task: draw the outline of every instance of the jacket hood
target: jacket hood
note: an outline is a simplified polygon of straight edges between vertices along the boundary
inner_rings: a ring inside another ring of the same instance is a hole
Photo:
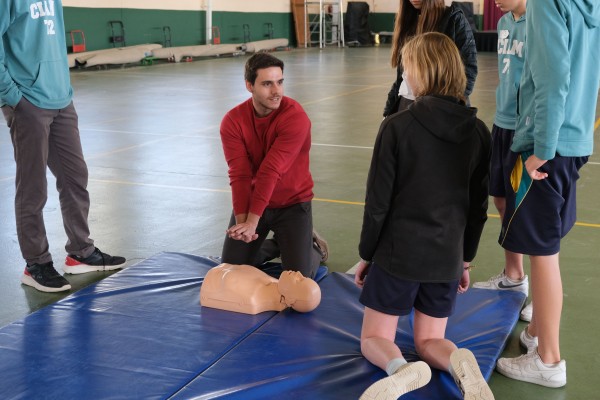
[[[408,107],[409,111],[414,117],[428,132],[442,140],[453,143],[461,143],[472,136],[477,121],[476,114],[476,109],[467,107],[459,103],[454,97],[436,96],[427,95],[419,98]],[[437,115],[437,118],[432,118],[431,115]]]
[[[600,1],[596,0],[573,0],[573,1],[582,14],[587,25],[591,28],[600,27]]]

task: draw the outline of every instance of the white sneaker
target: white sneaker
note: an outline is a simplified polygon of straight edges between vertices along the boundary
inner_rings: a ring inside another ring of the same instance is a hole
[[[533,307],[532,302],[531,302],[525,306],[522,310],[520,314],[520,319],[527,322],[530,322],[532,317]]]
[[[537,349],[538,343],[538,339],[536,336],[532,336],[527,332],[528,327],[527,327],[521,332],[520,337],[520,343],[527,351],[529,353]]]
[[[361,396],[358,400],[397,400],[401,395],[417,389],[427,384],[431,378],[431,369],[425,362],[421,361],[408,363],[399,368],[395,373],[372,384]]]
[[[482,374],[473,353],[467,349],[462,348],[454,351],[450,356],[451,370],[451,374],[461,391],[465,400],[494,400],[493,394]]]
[[[489,280],[481,282],[475,282],[473,285],[474,288],[486,289],[501,290],[509,290],[521,292],[528,296],[529,292],[528,276],[526,275],[520,280],[513,280],[507,277],[504,272],[490,278]]]
[[[535,351],[531,352],[515,358],[499,358],[496,368],[499,373],[513,379],[532,383],[547,387],[556,388],[564,386],[567,382],[566,375],[566,361],[562,359],[559,363],[549,366],[543,363],[536,349]]]

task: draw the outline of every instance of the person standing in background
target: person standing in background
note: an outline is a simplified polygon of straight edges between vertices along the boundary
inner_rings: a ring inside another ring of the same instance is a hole
[[[477,52],[473,33],[468,21],[462,11],[455,4],[446,8],[444,0],[400,0],[398,11],[396,15],[392,44],[391,66],[397,68],[397,78],[390,89],[384,109],[383,116],[386,117],[407,107],[415,98],[414,94],[407,82],[403,73],[401,54],[402,47],[413,36],[427,32],[439,32],[445,34],[454,41],[460,52],[462,61],[466,72],[467,82],[464,95],[468,105],[468,98],[473,90],[477,73]]]
[[[64,227],[68,238],[65,248],[68,254],[63,269],[65,273],[74,274],[122,268],[126,261],[123,257],[111,256],[100,251],[89,236],[88,215],[90,204],[87,188],[88,170],[83,156],[78,127],[78,117],[72,101],[73,91],[71,85],[67,58],[62,4],[61,0],[45,1],[3,0],[0,4],[0,105],[10,131],[16,165],[16,190],[15,203],[16,225],[19,244],[26,265],[21,282],[44,292],[68,291],[72,285],[55,270],[50,252],[43,216],[43,209],[47,199],[47,168],[55,175]]]
[[[526,354],[515,358],[500,358],[497,363],[497,371],[508,377],[548,387],[561,387],[567,384],[566,363],[561,357],[559,336],[563,299],[562,281],[559,265],[560,242],[576,222],[576,183],[579,177],[579,171],[593,151],[593,130],[600,78],[600,4],[597,0],[529,0],[527,4],[527,49],[519,93],[517,125],[511,148],[512,154],[511,160],[506,160],[505,173],[510,175],[513,189],[506,194],[506,210],[499,242],[508,251],[530,255],[533,314],[527,333],[537,339],[538,345]]]

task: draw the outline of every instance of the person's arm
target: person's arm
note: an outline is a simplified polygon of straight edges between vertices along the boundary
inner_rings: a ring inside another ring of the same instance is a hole
[[[0,104],[6,104],[12,107],[16,106],[22,97],[23,96],[7,70],[5,56],[5,51],[2,38],[9,28],[11,19],[10,2],[5,0],[5,1],[0,2]]]
[[[463,273],[459,282],[458,293],[460,294],[464,293],[468,290],[470,283],[470,268],[471,270],[470,262],[463,262]]]
[[[564,113],[567,95],[569,91],[571,69],[569,53],[569,43],[570,37],[565,18],[558,6],[556,0],[542,1],[532,1],[527,3],[527,58],[535,88],[534,105],[534,152],[535,158],[531,158],[528,172],[534,162],[539,169],[540,161],[549,160],[555,157],[559,131],[565,119]]]
[[[397,145],[396,140],[397,135],[393,131],[396,127],[388,120],[384,120],[382,124],[374,146],[372,159],[367,181],[366,196],[363,220],[359,246],[359,256],[364,260],[372,261],[383,227],[392,205],[394,185],[397,165],[396,152]]]
[[[307,142],[310,143],[310,134],[311,124],[305,112],[299,109],[285,111],[276,122],[276,131],[277,135],[256,173],[254,187],[249,206],[249,212],[260,216],[268,205],[275,187],[283,175],[287,173],[290,168],[296,161],[298,155]]]
[[[231,112],[226,114],[221,123],[220,132],[225,159],[228,165],[228,173],[232,192],[232,196],[234,215],[244,215],[244,222],[248,212],[252,188],[252,167],[243,138],[242,127],[239,125],[244,122],[232,116]]]
[[[454,21],[454,37],[450,36],[454,41],[460,51],[461,57],[465,66],[465,70],[467,79],[467,84],[465,92],[465,96],[469,96],[473,90],[478,72],[477,61],[477,53],[476,44],[472,30],[466,17],[462,12],[458,12]]]
[[[487,214],[489,194],[488,188],[489,184],[489,170],[491,151],[491,136],[489,131],[482,121],[477,121],[478,130],[477,134],[480,138],[482,146],[480,153],[479,162],[471,178],[469,188],[469,212],[464,234],[463,260],[468,263],[472,261],[476,254],[482,232],[487,218]]]
[[[398,95],[400,86],[402,81],[402,77],[403,69],[401,65],[398,65],[397,70],[397,77],[390,90],[388,93],[387,99],[382,116],[386,117],[396,112],[398,108]]]

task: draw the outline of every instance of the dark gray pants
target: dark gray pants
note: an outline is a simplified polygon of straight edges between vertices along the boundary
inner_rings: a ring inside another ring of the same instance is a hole
[[[282,269],[298,271],[306,277],[314,278],[321,261],[322,254],[313,243],[312,231],[313,231],[311,202],[305,202],[279,209],[266,209],[259,221],[256,232],[260,237],[249,243],[232,239],[226,236],[222,253],[222,259],[223,263],[253,265],[258,267],[267,261],[280,257],[282,262]],[[235,225],[235,217],[233,213],[228,227]],[[271,230],[274,234],[273,239],[265,240]]]
[[[17,234],[22,255],[28,264],[52,262],[43,217],[43,209],[47,200],[47,185],[46,172],[48,167],[56,178],[63,223],[68,240],[65,248],[68,254],[86,257],[94,251],[93,241],[89,238],[88,215],[90,201],[87,189],[88,171],[83,156],[78,127],[78,117],[72,102],[64,109],[56,110],[42,109],[35,106],[23,97],[15,108],[4,106],[2,110],[11,134],[16,165],[16,185],[15,208]]]

